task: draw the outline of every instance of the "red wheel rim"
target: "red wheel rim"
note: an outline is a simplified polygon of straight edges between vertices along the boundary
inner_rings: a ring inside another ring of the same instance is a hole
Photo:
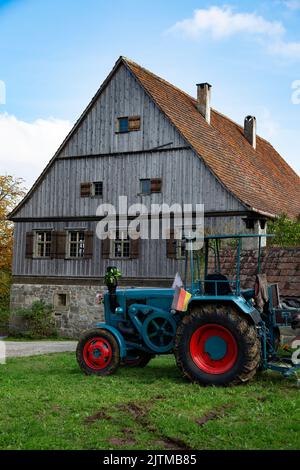
[[[110,344],[108,340],[102,337],[96,337],[87,341],[84,346],[83,351],[83,357],[86,364],[92,369],[99,370],[103,369],[108,366],[111,361],[112,357],[112,349]]]
[[[207,324],[197,329],[192,335],[190,342],[190,352],[193,362],[203,371],[210,374],[223,374],[229,371],[234,365],[238,356],[238,348],[236,340],[230,331],[226,328],[217,324]]]

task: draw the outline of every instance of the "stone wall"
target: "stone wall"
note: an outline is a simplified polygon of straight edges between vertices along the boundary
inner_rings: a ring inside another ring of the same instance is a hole
[[[97,286],[65,285],[18,284],[13,284],[11,291],[11,311],[19,308],[30,307],[34,301],[38,301],[43,300],[44,302],[53,306],[53,313],[59,334],[64,337],[77,338],[82,331],[95,325],[96,323],[104,320],[104,312],[103,305],[95,305],[95,297],[97,293],[103,291],[105,287]],[[11,326],[15,329],[21,329],[22,325],[15,316],[11,316]]]

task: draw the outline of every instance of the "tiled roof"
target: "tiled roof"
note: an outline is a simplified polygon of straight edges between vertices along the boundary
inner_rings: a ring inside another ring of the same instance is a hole
[[[291,217],[298,217],[300,213],[300,178],[272,146],[272,145],[258,136],[256,151],[250,144],[243,135],[243,128],[225,116],[212,109],[211,126],[207,123],[196,107],[196,100],[184,92],[130,60],[122,57],[122,60],[135,76],[145,90],[169,119],[218,179],[233,195],[250,208],[261,213],[272,215],[278,215],[285,213]]]

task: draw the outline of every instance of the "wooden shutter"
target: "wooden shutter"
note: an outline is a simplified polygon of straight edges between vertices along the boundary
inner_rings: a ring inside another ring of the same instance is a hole
[[[129,129],[129,131],[135,131],[140,130],[141,120],[139,116],[133,116],[135,117],[130,117],[128,121]]]
[[[34,233],[32,232],[27,232],[26,235],[26,240],[25,257],[28,258],[33,258],[34,244]]]
[[[177,244],[176,240],[174,238],[174,231],[172,228],[170,231],[170,238],[166,240],[167,244],[167,258],[171,258],[174,259],[176,258]]]
[[[91,195],[91,183],[81,183],[80,188],[80,196],[83,197],[90,197]]]
[[[50,258],[52,258],[52,259],[56,257],[56,233],[58,232],[51,232],[51,243],[50,254]]]
[[[86,232],[85,235],[85,239],[84,258],[89,259],[91,259],[93,256],[93,251],[94,233],[92,232]]]
[[[110,257],[110,240],[111,239],[107,238],[101,241],[101,245],[102,258],[105,259],[109,259]]]
[[[65,259],[66,257],[66,232],[56,232],[51,235],[54,237],[55,237],[55,258],[60,259]]]
[[[161,192],[162,181],[161,178],[154,178],[156,179],[151,179],[151,193],[157,193]]]
[[[137,240],[130,239],[130,258],[135,259],[139,258],[139,253],[140,239],[135,239]]]

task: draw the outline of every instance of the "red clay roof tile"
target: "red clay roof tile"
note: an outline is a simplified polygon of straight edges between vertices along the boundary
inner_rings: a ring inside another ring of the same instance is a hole
[[[300,213],[300,178],[272,146],[272,145],[258,136],[256,150],[249,144],[243,134],[243,128],[225,116],[212,109],[211,125],[209,125],[196,108],[196,100],[184,92],[130,60],[123,57],[124,62],[150,96],[201,158],[214,174],[230,192],[242,202],[254,210],[271,215],[278,215],[285,213],[291,217],[298,217]]]

